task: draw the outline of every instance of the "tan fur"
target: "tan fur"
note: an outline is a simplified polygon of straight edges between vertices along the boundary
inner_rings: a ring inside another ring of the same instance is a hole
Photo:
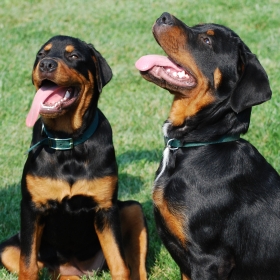
[[[65,49],[68,53],[70,53],[74,51],[75,49],[73,45],[67,45]]]
[[[92,197],[98,204],[100,208],[108,208],[112,206],[112,197],[116,188],[117,178],[116,176],[109,176],[101,178],[90,180],[79,180],[75,182],[72,186],[67,182],[59,179],[54,179],[42,177],[34,177],[31,175],[27,175],[26,178],[27,187],[32,197],[32,201],[38,206],[47,204],[48,200],[55,200],[60,202],[66,197],[70,198],[76,195],[83,195]]]
[[[181,215],[179,211],[175,213],[170,212],[167,202],[164,198],[163,195],[163,191],[161,188],[157,188],[153,193],[153,201],[155,205],[155,206],[160,212],[164,220],[166,225],[170,232],[174,235],[181,241],[182,245],[185,245],[187,241],[187,234],[184,228],[184,224],[186,223],[186,217]]]
[[[52,43],[48,43],[50,44],[47,44],[44,48],[45,51],[49,51],[52,47]]]
[[[124,244],[125,252],[125,257],[129,265],[131,272],[131,279],[136,280],[143,280],[147,279],[147,275],[146,271],[145,262],[147,253],[148,245],[147,237],[148,235],[145,224],[141,207],[138,205],[132,205],[123,209],[122,209],[120,214],[120,218],[122,222],[122,232]]]

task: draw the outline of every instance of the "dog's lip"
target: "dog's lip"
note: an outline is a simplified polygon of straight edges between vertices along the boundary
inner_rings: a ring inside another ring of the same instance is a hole
[[[195,76],[191,72],[191,71],[182,66],[175,62],[172,58],[164,56],[158,55],[146,55],[137,60],[135,64],[136,68],[144,75],[148,73],[158,79],[164,80],[172,86],[183,88],[193,88],[197,83]]]

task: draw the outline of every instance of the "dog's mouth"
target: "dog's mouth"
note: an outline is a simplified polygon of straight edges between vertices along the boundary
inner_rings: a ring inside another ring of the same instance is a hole
[[[140,72],[143,76],[149,75],[153,77],[157,80],[164,80],[166,85],[172,88],[192,88],[196,86],[197,82],[195,77],[190,71],[183,67],[175,63],[171,58],[159,55],[147,55],[140,58],[135,64],[136,67]]]
[[[77,88],[72,86],[68,87],[63,86],[59,86],[53,83],[45,80],[39,90],[43,97],[40,110],[40,113],[46,113],[56,111],[61,111],[62,109],[72,105],[78,96],[78,90]],[[36,94],[37,95],[38,91]]]
[[[26,119],[26,125],[31,128],[35,123],[39,115],[40,114],[46,116],[50,116],[50,117],[59,115],[63,110],[71,106],[75,102],[78,97],[79,93],[79,88],[72,86],[60,86],[48,80],[44,80],[41,84],[38,90],[35,95],[29,112]]]

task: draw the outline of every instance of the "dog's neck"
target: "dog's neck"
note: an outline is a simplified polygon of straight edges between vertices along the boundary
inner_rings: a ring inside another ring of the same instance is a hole
[[[81,134],[82,134],[84,130],[86,130],[90,123],[92,123],[94,119],[95,115],[95,114],[98,109],[96,108],[95,110],[91,110],[86,112],[82,118],[82,122],[81,120],[77,120],[70,115],[70,116],[66,113],[63,115],[57,118],[47,118],[41,117],[41,121],[48,131],[49,131],[56,137],[61,138],[70,136],[73,137],[77,137]]]
[[[177,139],[183,142],[206,142],[215,141],[220,138],[226,136],[232,136],[244,134],[246,133],[249,127],[251,108],[247,109],[239,114],[234,113],[232,110],[221,112],[214,112],[215,118],[212,114],[210,119],[209,114],[210,109],[206,108],[193,117],[186,119],[184,123],[180,126],[175,126],[168,118],[165,122],[163,126],[163,131],[164,137]]]
[[[41,133],[43,137],[44,138],[37,142],[28,149],[27,153],[28,153],[38,146],[48,146],[52,149],[57,150],[69,150],[80,144],[81,144],[90,138],[95,132],[99,124],[99,119],[100,111],[97,109],[95,113],[95,117],[94,118],[86,129],[81,133],[77,136],[72,135],[67,137],[63,136],[62,137],[58,137],[51,132],[47,130],[43,123],[42,124],[42,131]],[[61,135],[64,133],[60,134]]]

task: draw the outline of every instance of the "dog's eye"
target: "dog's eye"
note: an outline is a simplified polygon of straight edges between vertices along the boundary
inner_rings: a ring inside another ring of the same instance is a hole
[[[41,51],[39,52],[38,52],[37,56],[41,58],[46,56],[46,53],[42,51]]]
[[[210,45],[211,45],[211,41],[209,37],[203,37],[202,39],[205,44]]]
[[[69,58],[74,60],[79,58],[77,54],[71,54],[70,53]]]

